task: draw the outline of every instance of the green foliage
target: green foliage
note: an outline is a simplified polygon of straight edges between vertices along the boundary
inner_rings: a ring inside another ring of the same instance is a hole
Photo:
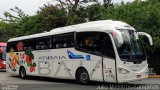
[[[67,16],[68,17],[67,20],[67,25],[79,24],[80,23],[86,22],[86,16],[87,14],[85,9],[81,7],[80,8],[76,10],[76,9],[71,8],[70,7],[69,12]]]
[[[44,5],[44,7],[42,7],[40,11],[39,11],[37,15],[39,15],[36,17],[40,17],[42,21],[42,23],[41,21],[42,25],[46,28],[44,28],[45,31],[49,31],[54,28],[61,27],[65,26],[67,21],[67,13],[64,9],[60,9],[56,7],[53,7],[55,6],[48,4],[50,5]]]
[[[1,18],[0,19],[2,19],[2,21],[6,21],[10,23],[16,23],[22,20],[23,18],[29,16],[25,14],[24,13],[24,12],[16,6],[15,7],[10,9],[12,12],[13,13],[14,13],[17,15],[13,15],[9,12],[4,12],[5,19]]]

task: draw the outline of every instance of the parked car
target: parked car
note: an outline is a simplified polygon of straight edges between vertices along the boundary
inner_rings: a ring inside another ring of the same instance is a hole
[[[0,43],[0,71],[6,71],[6,48],[7,44],[5,43]]]

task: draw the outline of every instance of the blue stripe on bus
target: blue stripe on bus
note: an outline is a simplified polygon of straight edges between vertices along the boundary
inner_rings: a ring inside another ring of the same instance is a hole
[[[67,50],[69,58],[72,59],[83,59],[85,58],[81,55],[76,55],[72,52],[68,50]]]

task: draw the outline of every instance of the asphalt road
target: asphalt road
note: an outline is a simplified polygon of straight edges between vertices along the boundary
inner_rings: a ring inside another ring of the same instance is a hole
[[[74,80],[69,80],[57,79],[42,77],[28,77],[28,78],[24,80],[20,78],[17,76],[9,74],[5,72],[0,72],[0,90],[122,90],[126,89],[127,90],[160,90],[160,79],[149,79],[138,81],[128,83],[124,84],[105,83],[99,82],[90,82],[92,83],[88,85],[84,85],[76,84]]]

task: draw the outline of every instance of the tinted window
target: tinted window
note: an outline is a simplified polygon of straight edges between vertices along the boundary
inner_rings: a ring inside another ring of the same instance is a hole
[[[74,45],[74,33],[65,33],[67,34],[62,34],[53,36],[53,40],[52,38],[53,42],[52,45],[53,43],[53,48],[67,48],[75,46]]]
[[[108,34],[101,32],[80,32],[76,34],[77,46],[77,48],[76,49],[84,52],[93,54],[98,55],[102,55],[106,57],[115,58],[115,55],[113,47],[110,36]]]
[[[7,45],[7,52],[9,52],[12,47],[14,50],[15,51],[19,51],[34,50],[41,50],[50,49],[61,48],[65,48],[74,47],[74,33],[72,32],[73,33],[58,34],[60,35],[47,36],[43,37],[33,38],[25,40],[18,41],[14,42],[9,42]]]
[[[13,52],[17,52],[17,47],[16,46],[17,42],[10,42],[8,43],[7,44],[7,52],[10,52],[11,49],[15,51]]]
[[[52,48],[52,40],[51,35],[50,37],[36,38],[35,41],[36,39],[36,44],[35,49],[37,50],[50,49]]]
[[[98,32],[80,32],[76,34],[77,44],[78,49],[82,50],[81,51],[93,54],[95,54],[99,55],[101,50],[100,45],[100,33]]]
[[[2,51],[3,49],[2,59],[5,60],[6,60],[6,47],[1,47]]]
[[[4,46],[1,47],[0,45],[0,60],[6,60],[6,47]]]
[[[21,51],[25,50],[23,51],[30,50],[34,50],[34,48],[35,44],[34,39],[31,39],[27,40],[19,41],[19,43],[17,45],[21,43],[22,43],[22,48],[24,49],[18,50],[19,51],[23,50]],[[17,46],[17,48],[18,48],[18,47]]]
[[[102,49],[102,54],[107,57],[115,58],[115,55],[113,47],[110,36],[108,34],[104,33],[101,34],[101,41],[102,39],[101,43]]]

